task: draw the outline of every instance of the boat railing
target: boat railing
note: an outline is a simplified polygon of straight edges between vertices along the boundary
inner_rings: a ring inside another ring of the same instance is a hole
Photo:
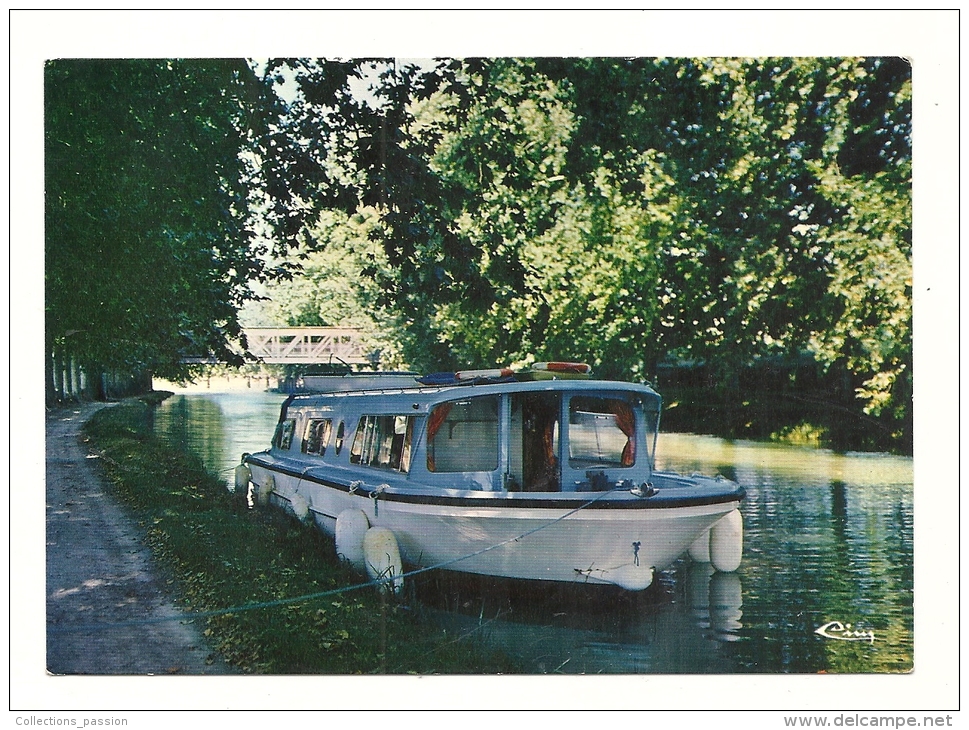
[[[409,393],[420,394],[437,392],[444,389],[444,386],[417,386],[413,387],[358,388],[343,390],[328,390],[304,389],[296,391],[293,396],[294,400],[322,395],[328,395],[338,397],[366,395],[401,395]]]
[[[443,383],[419,383],[416,379],[422,377],[418,374],[406,372],[387,373],[303,376],[303,385],[294,391],[294,398],[304,398],[319,395],[345,396],[352,395],[392,395],[437,393],[443,390],[459,387],[463,389],[472,388],[477,385],[489,385],[495,383],[486,381],[472,381]]]

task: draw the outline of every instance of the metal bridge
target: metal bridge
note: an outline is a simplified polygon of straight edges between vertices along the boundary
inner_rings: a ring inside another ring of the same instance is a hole
[[[361,340],[360,330],[346,327],[299,327],[295,328],[248,328],[244,330],[248,344],[248,352],[263,362],[271,364],[322,364],[341,361],[348,364],[370,364],[374,356],[366,350]]]
[[[244,332],[248,345],[247,352],[263,363],[272,364],[336,364],[341,362],[350,365],[373,365],[380,354],[369,352],[362,342],[360,329],[346,327],[292,327],[288,328],[245,328]],[[194,363],[217,364],[216,360],[210,358],[184,357],[182,363]]]

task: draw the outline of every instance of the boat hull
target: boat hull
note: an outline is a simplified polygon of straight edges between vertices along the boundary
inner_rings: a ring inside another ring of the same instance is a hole
[[[249,461],[253,483],[259,485],[274,477],[270,501],[290,510],[294,501],[306,500],[313,523],[333,536],[338,516],[346,510],[361,510],[372,526],[386,527],[395,535],[403,562],[415,568],[438,568],[474,574],[531,580],[618,585],[632,591],[649,587],[655,572],[670,566],[698,537],[741,504],[742,491],[707,500],[676,498],[672,491],[660,498],[637,497],[628,491],[538,495],[452,492],[448,494],[404,494],[385,485],[331,482],[304,471],[299,473],[257,458]]]

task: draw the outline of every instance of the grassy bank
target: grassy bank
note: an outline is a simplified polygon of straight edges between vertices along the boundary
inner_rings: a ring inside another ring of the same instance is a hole
[[[84,435],[101,455],[100,463],[119,497],[133,509],[147,536],[148,544],[171,582],[182,608],[195,613],[267,603],[275,604],[253,610],[235,610],[199,619],[211,644],[230,663],[245,672],[280,674],[317,673],[348,674],[365,673],[506,673],[520,671],[505,655],[489,652],[472,637],[456,640],[422,618],[420,607],[406,599],[382,599],[372,587],[289,603],[287,599],[335,590],[363,582],[336,558],[332,539],[274,510],[250,509],[245,501],[231,494],[221,480],[206,472],[198,458],[173,449],[154,437],[149,428],[151,398],[128,401],[100,411],[84,426]]]

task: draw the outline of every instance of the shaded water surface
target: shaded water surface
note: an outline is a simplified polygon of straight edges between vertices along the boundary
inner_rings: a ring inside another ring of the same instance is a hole
[[[459,641],[480,642],[518,658],[529,672],[596,673],[732,673],[901,672],[913,669],[913,464],[910,458],[881,454],[837,454],[830,451],[681,434],[660,434],[657,468],[687,473],[722,474],[746,486],[744,563],[735,574],[720,574],[684,558],[660,575],[648,591],[633,594],[607,588],[547,586],[439,573],[422,576],[410,588],[414,609]],[[269,442],[284,397],[275,393],[178,394],[158,407],[155,431],[172,442],[193,450],[228,482],[242,453],[262,450]]]

